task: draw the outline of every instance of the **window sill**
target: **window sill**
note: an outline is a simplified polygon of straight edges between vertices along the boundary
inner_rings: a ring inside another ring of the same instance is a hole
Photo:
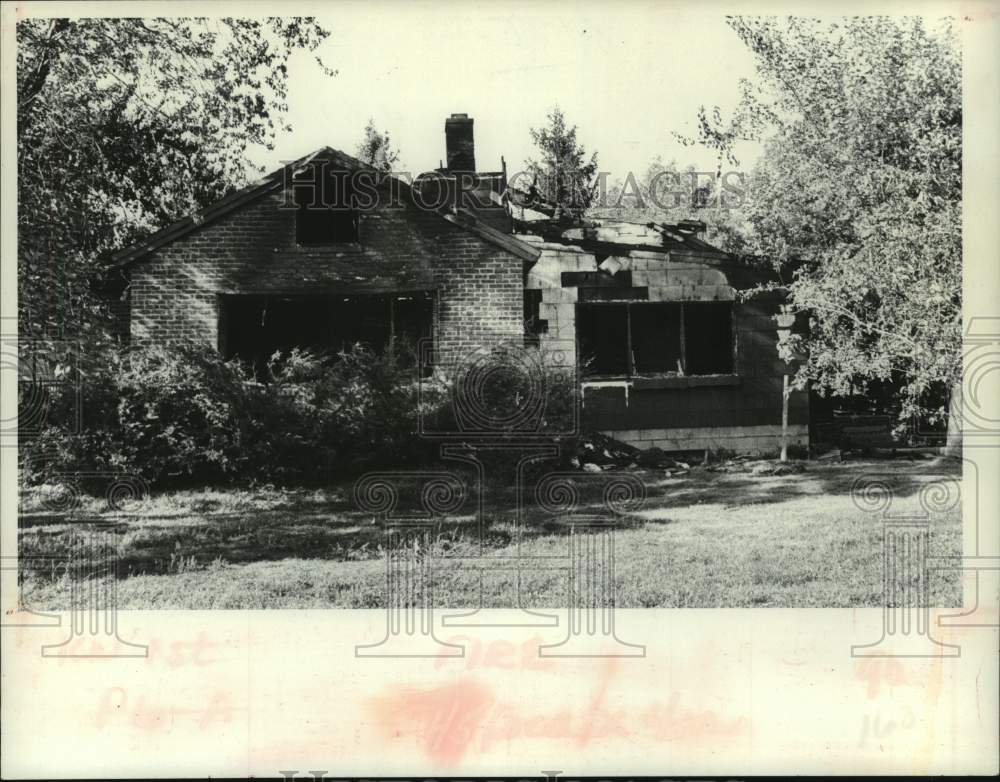
[[[342,243],[306,244],[295,243],[295,250],[301,252],[327,252],[350,253],[363,253],[363,246],[358,242],[340,242]],[[278,248],[274,252],[281,252]]]
[[[653,377],[638,377],[634,379],[634,386],[635,390],[652,389],[676,389],[700,387],[735,387],[741,385],[742,379],[736,374],[715,374],[713,375],[673,376]]]
[[[627,383],[635,390],[674,389],[681,389],[701,387],[738,387],[743,383],[740,376],[733,374],[716,374],[714,375],[703,375],[681,376],[677,375],[663,376],[630,377],[618,376],[592,376],[583,380],[584,385],[598,385],[616,383]]]

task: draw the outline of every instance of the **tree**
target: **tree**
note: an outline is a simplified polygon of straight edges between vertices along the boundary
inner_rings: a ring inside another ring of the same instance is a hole
[[[597,153],[592,153],[588,159],[584,147],[577,142],[577,126],[568,127],[562,110],[556,107],[547,115],[548,125],[540,130],[529,129],[530,136],[539,153],[539,158],[527,160],[527,172],[533,181],[540,197],[547,202],[560,207],[573,216],[579,216],[592,202],[596,191]]]
[[[82,339],[101,339],[108,315],[91,284],[101,273],[108,254],[147,233],[204,206],[246,181],[245,151],[254,144],[270,147],[276,129],[288,130],[284,120],[289,57],[297,50],[313,51],[329,34],[309,18],[235,19],[92,18],[86,19],[28,19],[17,23],[19,330],[41,341],[56,333],[71,333]]]
[[[864,392],[876,384],[895,387],[902,420],[945,418],[948,392],[961,376],[961,56],[950,22],[932,33],[916,18],[863,17],[826,24],[812,18],[730,18],[729,24],[756,56],[758,83],[743,82],[743,101],[729,124],[701,109],[701,142],[730,155],[734,138],[753,134],[766,140],[765,151],[750,179],[747,212],[755,248],[779,268],[796,269],[788,293],[794,306],[809,313],[810,333],[797,342],[807,353],[795,380],[800,387],[811,381],[819,391],[841,394]]]
[[[400,151],[392,146],[388,131],[379,131],[376,127],[373,119],[370,117],[364,131],[364,137],[357,147],[356,154],[359,160],[383,172],[392,172],[395,168],[400,159]]]

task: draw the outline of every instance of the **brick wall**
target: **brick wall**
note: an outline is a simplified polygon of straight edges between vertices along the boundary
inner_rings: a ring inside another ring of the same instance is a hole
[[[129,294],[132,344],[193,340],[218,345],[218,295],[223,294],[352,294],[415,290],[436,290],[435,347],[439,361],[450,361],[471,349],[523,335],[522,286],[522,260],[434,214],[413,207],[383,205],[362,214],[358,243],[331,247],[301,247],[295,243],[295,210],[279,208],[285,199],[280,191],[265,196],[162,247],[133,266]]]
[[[456,228],[436,269],[436,277],[439,283],[435,329],[435,344],[438,361],[443,364],[451,364],[484,345],[496,344],[510,339],[523,340],[523,289],[521,260],[499,249],[493,249],[483,241]]]

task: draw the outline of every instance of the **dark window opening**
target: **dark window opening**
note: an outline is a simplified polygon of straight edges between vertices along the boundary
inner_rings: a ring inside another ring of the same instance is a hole
[[[680,320],[681,305],[677,303],[652,303],[643,305],[634,305],[630,306],[631,328],[631,347],[635,372],[641,374],[681,372],[682,358]]]
[[[348,352],[360,344],[379,354],[391,348],[407,365],[414,362],[418,340],[432,337],[433,297],[429,291],[409,294],[347,296],[222,296],[220,302],[219,331],[219,348],[226,359],[237,357],[262,374],[270,357],[277,351],[286,352],[297,348],[320,354],[326,361],[335,361],[339,353]]]
[[[629,303],[579,303],[576,310],[576,329],[579,355],[585,375],[623,377],[662,375],[692,375],[731,374],[734,370],[734,344],[731,302],[633,302]]]
[[[415,361],[420,342],[431,339],[433,331],[433,296],[429,293],[418,293],[409,295],[395,295],[390,297],[391,317],[391,343],[394,349],[409,362]]]
[[[733,368],[732,307],[729,303],[717,302],[686,302],[684,306],[684,327],[686,354],[686,373],[691,375],[732,373]]]
[[[540,343],[540,335],[548,332],[548,321],[540,319],[540,306],[542,302],[542,291],[538,289],[525,289],[523,300],[523,315],[526,347],[538,347]]]
[[[309,175],[302,174],[295,185],[296,221],[296,240],[299,245],[311,246],[358,242],[358,214],[354,206],[354,194],[351,188],[349,172],[329,170],[324,166],[315,168]]]
[[[580,354],[586,374],[599,375],[622,375],[629,374],[628,348],[628,310],[626,304],[614,304],[598,305],[578,304],[577,309],[576,328]]]

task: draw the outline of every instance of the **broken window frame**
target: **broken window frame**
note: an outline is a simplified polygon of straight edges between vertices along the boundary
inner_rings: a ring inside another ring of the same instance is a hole
[[[524,346],[540,348],[541,336],[548,332],[548,321],[540,318],[540,307],[542,303],[542,289],[524,288],[523,297]]]
[[[386,349],[395,350],[398,337],[406,331],[402,328],[404,324],[399,318],[399,301],[405,299],[421,299],[427,308],[426,334],[417,337],[417,344],[413,344],[418,364],[420,355],[431,355],[434,351],[421,350],[420,341],[427,340],[433,345],[436,329],[437,293],[433,290],[422,289],[409,291],[393,291],[381,293],[296,293],[221,293],[216,295],[217,350],[226,359],[234,358],[238,355],[234,350],[231,328],[239,327],[231,321],[233,313],[231,306],[236,303],[253,306],[258,305],[262,318],[266,317],[268,306],[278,301],[283,304],[304,302],[333,306],[337,303],[352,300],[356,303],[372,304],[380,300],[385,300],[387,339],[379,344],[362,339],[343,344],[342,349],[349,350],[356,344],[361,343],[378,353]],[[251,355],[239,356],[257,366],[273,352],[266,341]],[[321,350],[332,357],[341,351],[332,344]],[[331,334],[336,329],[332,317],[326,323]],[[289,350],[293,347],[279,346],[277,350]],[[306,344],[297,346],[307,350]]]
[[[590,379],[626,379],[700,377],[735,377],[737,373],[737,333],[735,323],[735,307],[733,302],[671,301],[590,301],[576,304],[576,336],[577,354],[581,363],[581,373]],[[677,307],[679,350],[681,371],[662,371],[644,372],[636,370],[635,354],[632,336],[633,328],[632,311],[634,307],[654,307],[659,305],[669,305]],[[624,374],[595,371],[588,374],[582,366],[583,348],[580,338],[581,308],[587,309],[597,307],[617,307],[624,308],[626,313],[626,342],[624,349],[626,356],[626,370]],[[729,343],[730,353],[729,370],[720,372],[700,373],[689,373],[688,352],[689,348],[686,331],[686,306],[701,304],[728,305],[729,317]]]

